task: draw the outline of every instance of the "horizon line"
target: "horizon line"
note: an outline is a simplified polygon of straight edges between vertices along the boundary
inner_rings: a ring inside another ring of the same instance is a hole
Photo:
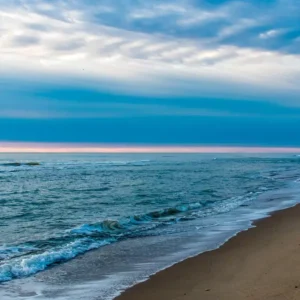
[[[83,144],[75,143],[55,143],[13,142],[0,142],[0,153],[300,153],[300,147],[252,146],[227,146],[219,145],[221,146],[211,145],[136,145],[114,144],[97,144],[81,143]]]

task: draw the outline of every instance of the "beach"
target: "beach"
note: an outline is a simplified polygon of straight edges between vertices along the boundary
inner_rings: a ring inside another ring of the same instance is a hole
[[[115,300],[146,300],[151,299],[164,300],[177,299],[194,300],[198,299],[209,300],[239,300],[248,299],[255,300],[268,299],[285,300],[300,299],[300,209],[300,205],[274,213],[271,217],[256,222],[254,227],[235,236],[217,250],[207,252],[181,262],[154,275],[150,279],[127,290]]]

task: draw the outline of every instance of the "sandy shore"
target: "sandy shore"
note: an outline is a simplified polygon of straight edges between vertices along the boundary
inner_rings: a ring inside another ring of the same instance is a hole
[[[275,213],[272,217],[256,222],[257,227],[241,233],[229,241],[218,250],[204,253],[196,257],[188,259],[169,268],[153,276],[147,281],[125,291],[117,300],[169,300],[173,299],[198,300],[242,300],[246,299],[265,300],[269,299],[287,300],[300,299],[300,206]]]

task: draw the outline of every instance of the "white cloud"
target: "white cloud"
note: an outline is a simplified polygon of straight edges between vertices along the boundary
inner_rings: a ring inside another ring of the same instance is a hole
[[[224,93],[225,85],[233,86],[234,84],[256,86],[260,89],[280,89],[298,90],[298,85],[289,78],[300,75],[300,56],[263,49],[216,43],[220,40],[257,25],[261,21],[241,17],[233,24],[226,25],[211,38],[205,37],[197,39],[190,37],[170,35],[164,32],[141,32],[124,28],[118,28],[98,23],[87,17],[93,7],[71,6],[71,2],[60,1],[48,2],[22,1],[23,5],[15,6],[0,6],[0,29],[2,33],[0,37],[0,72],[6,74],[18,73],[25,76],[30,72],[44,76],[67,77],[71,76],[86,84],[97,85],[108,80],[117,82],[120,88],[160,93],[175,93],[181,88],[190,89],[194,83],[193,90],[198,90],[212,95],[217,92],[214,83],[219,84],[220,94]],[[144,19],[173,14],[179,16],[176,23],[184,27],[208,21],[230,18],[230,9],[226,7],[213,11],[209,10],[195,11],[188,5],[181,4],[175,5],[154,5],[132,10],[127,17],[134,19]],[[94,7],[94,9],[108,14],[114,11],[114,7],[104,4]],[[259,35],[262,40],[280,34],[275,28]],[[199,86],[201,82],[211,84]],[[175,84],[172,78],[178,79]],[[116,84],[110,88],[117,88]]]
[[[281,30],[279,30],[271,29],[273,30],[269,30],[260,34],[259,37],[262,39],[267,39],[275,37],[283,33],[285,31]]]

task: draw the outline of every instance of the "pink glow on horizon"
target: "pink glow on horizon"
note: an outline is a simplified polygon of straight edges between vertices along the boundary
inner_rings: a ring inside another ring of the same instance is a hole
[[[158,146],[120,145],[98,144],[70,144],[48,143],[36,143],[0,142],[0,153],[300,153],[300,147],[238,147],[216,146],[170,146],[166,145]]]

